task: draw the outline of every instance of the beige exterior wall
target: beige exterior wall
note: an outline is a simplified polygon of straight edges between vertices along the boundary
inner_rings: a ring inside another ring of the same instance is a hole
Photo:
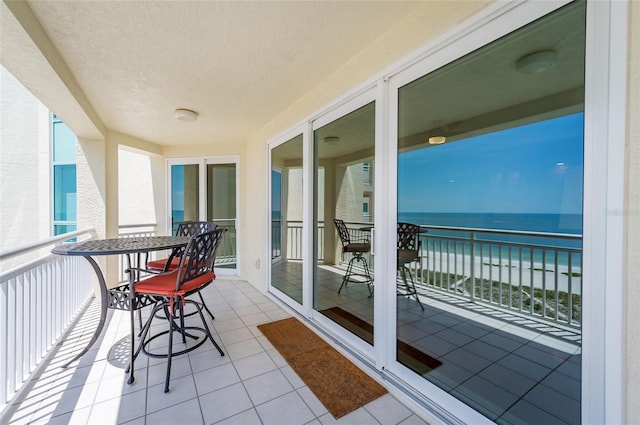
[[[626,226],[627,230],[626,249],[626,269],[624,274],[626,282],[626,298],[625,315],[626,329],[624,330],[626,351],[623,355],[627,362],[626,367],[626,424],[640,424],[640,285],[640,25],[640,1],[632,1],[630,6],[629,37],[630,42],[628,47],[629,59],[627,129],[627,142],[626,146],[627,164],[626,187],[627,219]]]
[[[0,109],[0,136],[2,140],[0,144],[0,249],[28,243],[50,236],[50,143],[49,112],[39,100],[34,96],[11,74],[4,67],[0,67],[1,100]]]
[[[154,187],[154,182],[162,182],[164,175],[154,176],[153,158],[146,154],[123,149],[118,150],[118,161],[119,177],[118,181],[119,193],[118,197],[120,205],[119,212],[119,225],[148,224],[157,223],[156,209],[162,206],[162,202],[157,202]]]

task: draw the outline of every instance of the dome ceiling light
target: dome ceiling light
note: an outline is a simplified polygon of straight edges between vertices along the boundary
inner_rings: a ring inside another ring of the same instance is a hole
[[[431,145],[437,145],[445,143],[446,139],[446,137],[444,136],[431,136],[433,137],[429,137],[428,142]]]
[[[174,115],[176,119],[187,122],[194,121],[198,118],[198,113],[192,110],[188,109],[179,108],[175,110]]]
[[[555,63],[557,59],[557,55],[555,51],[551,50],[545,50],[543,51],[539,51],[528,54],[520,58],[516,63],[516,71],[522,74],[528,75],[539,74],[551,68]]]

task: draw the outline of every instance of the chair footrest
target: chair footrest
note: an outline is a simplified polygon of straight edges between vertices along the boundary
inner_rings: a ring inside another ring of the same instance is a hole
[[[373,283],[373,278],[364,274],[351,273],[343,279],[345,282],[364,283],[370,284]],[[352,279],[355,277],[360,277],[363,279]]]
[[[171,353],[171,357],[174,357],[182,355],[197,349],[207,341],[207,333],[204,328],[193,326],[184,326],[185,336],[194,339],[200,339],[197,343],[182,350]],[[147,347],[153,340],[169,333],[169,331],[165,330],[154,335],[145,340],[142,344],[142,351],[148,356],[156,358],[167,358],[169,354],[165,351],[164,353],[152,353]],[[195,337],[186,331],[194,331],[202,333],[202,337]],[[180,336],[182,328],[176,328],[173,332]],[[181,341],[179,342],[174,341],[174,344],[183,344]],[[162,348],[166,350],[166,346]]]

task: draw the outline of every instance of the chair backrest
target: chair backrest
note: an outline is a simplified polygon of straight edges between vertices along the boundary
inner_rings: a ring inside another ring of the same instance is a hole
[[[176,232],[176,236],[193,236],[202,233],[208,232],[213,230],[217,228],[217,225],[211,222],[205,221],[186,221],[178,223]]]
[[[334,219],[334,222],[339,236],[342,242],[343,246],[344,246],[350,243],[350,237],[349,232],[343,220],[339,219]]]
[[[224,234],[228,229],[219,227],[211,231],[192,236],[185,250],[180,263],[177,280],[177,291],[185,283],[213,271],[216,253]]]
[[[397,225],[397,268],[405,267],[406,264],[419,260],[421,244],[420,237],[420,226],[408,223],[398,222]]]
[[[408,223],[398,222],[397,225],[397,248],[405,250],[418,251],[421,245],[420,238],[420,227],[417,225]]]
[[[211,222],[205,221],[186,221],[184,222],[179,222],[176,231],[175,236],[186,236],[190,237],[196,235],[214,230],[219,226]],[[184,253],[185,248],[181,247],[174,250],[171,255],[171,258],[177,257],[181,257]]]

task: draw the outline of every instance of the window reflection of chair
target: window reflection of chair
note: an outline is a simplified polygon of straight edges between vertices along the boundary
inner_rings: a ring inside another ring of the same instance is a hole
[[[178,267],[174,270],[153,276],[135,283],[134,290],[137,297],[151,296],[162,299],[154,308],[142,330],[141,343],[136,351],[135,356],[142,350],[149,356],[167,359],[167,366],[164,392],[168,392],[170,378],[172,357],[191,352],[209,340],[223,357],[224,353],[213,338],[202,311],[204,305],[186,298],[193,293],[198,293],[212,282],[216,278],[213,268],[217,250],[226,228],[219,228],[210,232],[202,233],[192,237],[182,255]],[[197,338],[189,332],[201,332],[204,337],[200,341],[177,352],[173,350],[173,335],[177,331],[182,337],[182,342],[186,344],[186,337]],[[202,322],[202,326],[185,326],[183,307],[187,304],[193,305]],[[149,332],[152,328],[152,323],[160,310],[163,310],[168,323],[168,330],[149,336]],[[149,344],[157,338],[168,334],[168,348],[167,353],[149,352]]]
[[[352,258],[350,259],[338,293],[340,293],[343,287],[349,282],[366,283],[371,297],[372,291],[371,287],[373,280],[366,260],[364,254],[370,252],[371,247],[369,239],[366,237],[358,239],[352,239],[348,230],[343,220],[339,219],[334,219],[335,226],[342,243],[342,257],[346,253],[352,254]],[[358,269],[354,270],[354,265],[360,262],[362,271]]]
[[[409,263],[420,261],[421,242],[420,237],[420,227],[417,225],[399,222],[397,225],[397,270],[401,273],[403,292],[398,291],[398,295],[402,295],[409,296],[413,295],[420,306],[422,310],[425,310],[418,296],[414,278],[409,267]]]

